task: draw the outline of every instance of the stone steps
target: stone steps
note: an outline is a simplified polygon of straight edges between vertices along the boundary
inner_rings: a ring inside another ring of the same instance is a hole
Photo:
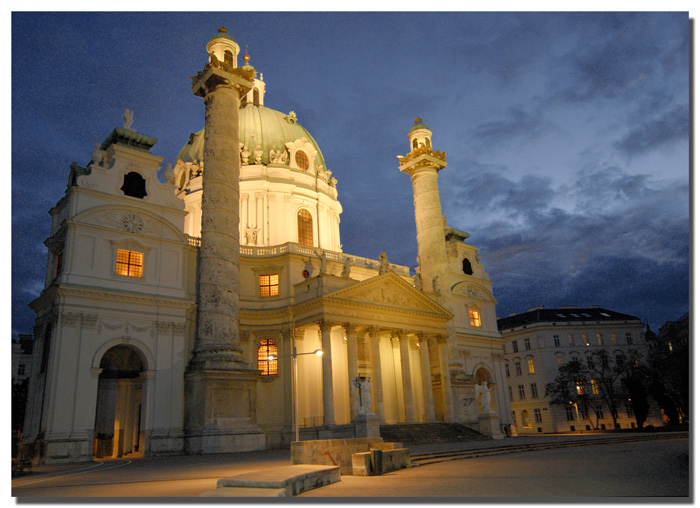
[[[385,441],[398,442],[402,443],[406,446],[411,445],[443,443],[473,441],[478,441],[491,440],[488,437],[464,425],[452,423],[422,423],[420,424],[407,424],[385,425],[380,426],[380,435]]]
[[[332,466],[299,464],[287,466],[266,470],[244,473],[228,478],[218,480],[216,489],[203,493],[199,497],[292,497],[304,492],[340,481],[340,467]]]

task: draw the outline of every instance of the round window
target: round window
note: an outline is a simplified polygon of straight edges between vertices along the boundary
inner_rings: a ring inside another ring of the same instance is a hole
[[[295,160],[298,167],[303,170],[309,170],[309,160],[307,154],[302,150],[297,150],[295,154]]]

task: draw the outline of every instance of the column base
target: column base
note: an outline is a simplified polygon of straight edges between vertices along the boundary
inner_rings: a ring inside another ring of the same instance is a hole
[[[256,385],[259,374],[257,370],[248,369],[234,370],[216,370],[205,369],[185,372],[185,400],[186,406],[185,427],[185,453],[190,454],[205,454],[249,451],[265,449],[265,434],[256,424]]]

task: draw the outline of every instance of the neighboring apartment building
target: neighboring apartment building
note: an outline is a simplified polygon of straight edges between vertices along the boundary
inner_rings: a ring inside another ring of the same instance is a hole
[[[590,368],[597,359],[596,353],[605,350],[611,362],[620,362],[635,356],[640,359],[647,356],[647,345],[645,339],[645,326],[639,318],[593,306],[587,309],[574,306],[563,306],[555,309],[536,308],[498,320],[498,327],[506,341],[505,368],[513,419],[519,434],[529,434],[594,430],[610,430],[614,428],[612,416],[601,394],[601,388],[595,380],[589,380],[577,388],[589,395],[589,402],[585,408],[574,402],[567,404],[553,403],[547,391],[547,385],[555,381],[562,366],[577,358],[585,368]],[[625,400],[620,400],[617,409],[617,423],[620,428],[634,428],[636,424],[631,405]],[[661,416],[657,407],[653,405],[644,425],[662,425]]]

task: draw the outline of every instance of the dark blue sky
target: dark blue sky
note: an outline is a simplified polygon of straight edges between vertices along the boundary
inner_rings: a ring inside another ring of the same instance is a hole
[[[125,108],[134,111],[134,129],[160,139],[152,151],[171,164],[191,133],[203,128],[203,102],[190,93],[190,77],[206,64],[205,45],[221,25],[225,25],[266,81],[265,106],[285,112],[295,111],[299,121],[315,138],[338,183],[343,251],[375,259],[385,249],[391,262],[415,267],[417,250],[410,178],[399,172],[397,156],[409,152],[407,133],[418,115],[433,131],[433,147],[447,152],[448,165],[439,178],[443,210],[450,226],[469,232],[494,285],[499,317],[540,305],[599,305],[648,320],[653,329],[689,310],[689,18],[687,13],[83,13],[12,13],[12,335],[32,332],[33,312],[26,306],[43,288],[50,209],[64,194],[71,162],[89,163],[91,149],[121,123]]]

